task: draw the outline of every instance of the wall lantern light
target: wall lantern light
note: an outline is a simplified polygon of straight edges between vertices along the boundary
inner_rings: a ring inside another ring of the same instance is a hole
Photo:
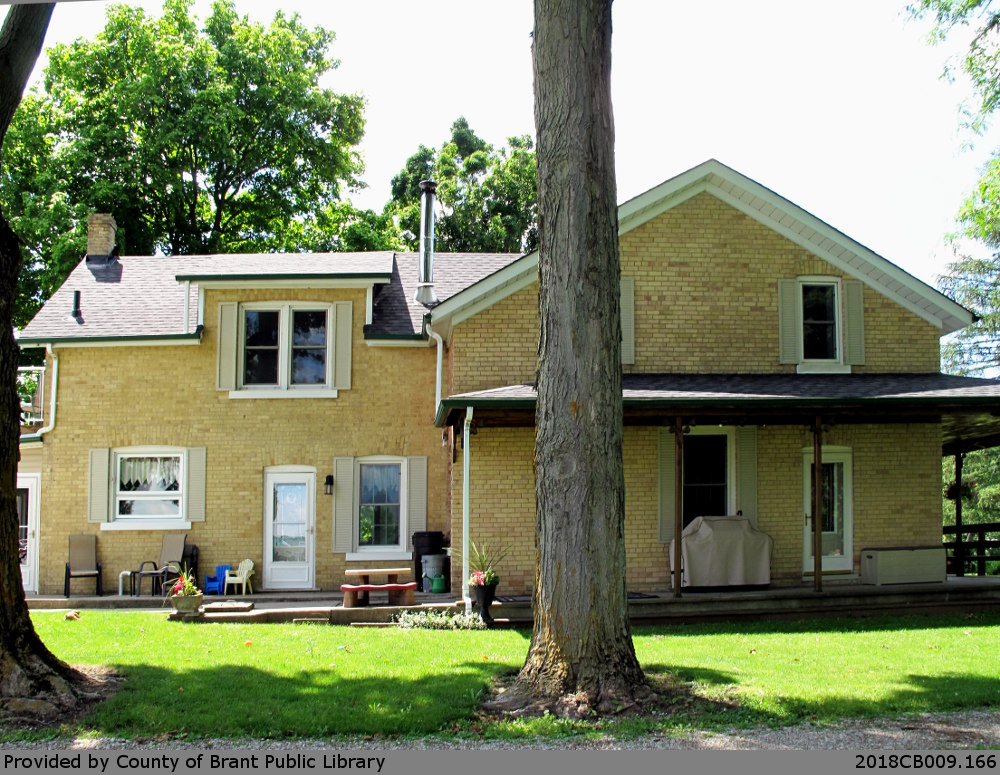
[[[332,474],[330,474],[325,477],[324,486],[324,491],[326,495],[332,495],[334,486],[334,478]]]

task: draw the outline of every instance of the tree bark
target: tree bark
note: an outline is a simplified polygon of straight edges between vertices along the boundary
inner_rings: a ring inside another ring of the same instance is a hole
[[[628,617],[625,571],[620,298],[613,118],[610,89],[611,0],[536,0],[533,48],[538,171],[540,322],[536,448],[537,553],[533,635],[527,659],[514,685],[494,704],[502,708],[544,708],[563,715],[614,712],[631,707],[650,692],[634,651]]]
[[[83,698],[90,698],[88,680],[52,655],[37,636],[31,622],[22,587],[18,549],[18,513],[16,503],[16,477],[19,457],[20,407],[16,384],[19,349],[13,337],[13,309],[22,259],[17,237],[0,211],[0,594],[0,711],[16,716],[49,716],[75,708]],[[0,30],[0,143],[9,126],[41,47],[53,8],[52,3],[17,5],[11,7]]]

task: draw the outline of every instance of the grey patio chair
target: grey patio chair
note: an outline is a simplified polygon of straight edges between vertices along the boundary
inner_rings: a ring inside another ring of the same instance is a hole
[[[102,597],[102,568],[101,563],[97,562],[96,549],[97,536],[93,535],[69,535],[69,560],[65,566],[64,596],[70,598],[70,582],[72,578],[81,578],[92,577],[96,579],[96,594]]]
[[[135,595],[141,595],[142,580],[148,576],[151,580],[151,595],[160,594],[169,574],[177,575],[182,565],[186,539],[186,534],[167,533],[163,535],[160,555],[157,561],[143,561],[138,569],[132,573],[135,584]]]

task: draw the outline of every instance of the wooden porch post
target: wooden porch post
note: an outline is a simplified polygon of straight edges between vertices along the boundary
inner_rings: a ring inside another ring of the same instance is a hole
[[[814,587],[815,592],[822,592],[822,508],[823,504],[822,491],[822,416],[816,415],[813,431],[814,460],[813,465],[813,486],[814,490],[812,511],[813,515]]]
[[[955,479],[957,494],[955,501],[955,519],[956,533],[954,555],[955,572],[957,576],[964,576],[964,558],[965,552],[963,544],[962,521],[962,484],[964,457],[964,452],[955,452]]]
[[[674,549],[673,564],[674,570],[673,579],[674,585],[673,596],[676,598],[681,596],[682,535],[683,523],[682,519],[683,497],[683,424],[681,416],[676,416],[674,429],[675,445],[674,519]]]

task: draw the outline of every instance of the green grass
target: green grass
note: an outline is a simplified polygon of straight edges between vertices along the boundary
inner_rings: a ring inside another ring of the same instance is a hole
[[[989,706],[1000,703],[1000,614],[822,620],[635,628],[634,640],[639,660],[656,685],[668,688],[672,704],[666,713],[613,722],[568,722],[551,718],[499,722],[478,715],[480,697],[495,678],[519,669],[528,648],[528,631],[439,631],[292,625],[181,624],[154,613],[85,611],[79,621],[65,621],[60,613],[34,612],[32,616],[40,636],[58,656],[73,664],[109,664],[126,678],[122,689],[81,721],[57,731],[62,735],[102,735],[129,738],[406,736],[436,734],[514,738],[613,734],[624,737],[654,731],[666,734],[691,728],[833,722],[837,720]],[[15,731],[0,734],[0,740],[38,734]]]

